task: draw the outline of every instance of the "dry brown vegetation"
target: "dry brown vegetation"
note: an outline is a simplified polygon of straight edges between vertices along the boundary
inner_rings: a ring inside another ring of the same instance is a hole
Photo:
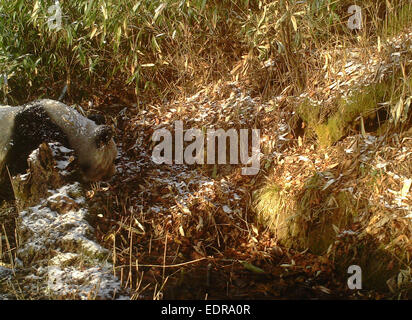
[[[57,37],[48,31],[39,17],[44,7],[23,9],[19,14],[25,28],[15,30],[21,34],[34,26],[34,33],[41,31],[45,37],[21,40],[33,54],[26,57],[8,56],[1,65],[9,75],[7,87],[3,82],[3,97],[15,102],[40,95],[56,96],[65,82],[69,84],[67,99],[85,105],[91,100],[95,108],[107,114],[116,129],[120,155],[117,174],[112,182],[93,185],[88,194],[91,208],[96,216],[96,235],[102,245],[111,250],[115,273],[136,299],[260,298],[264,299],[317,298],[374,299],[391,298],[410,299],[412,236],[411,207],[412,148],[411,5],[409,1],[311,1],[297,4],[293,1],[144,1],[138,6],[132,1],[95,1],[90,8],[81,0],[70,3],[69,17],[84,24],[66,24]],[[184,120],[184,128],[260,128],[263,154],[259,175],[241,176],[241,166],[219,165],[155,165],[150,158],[154,144],[151,140],[154,130],[163,127],[173,132],[174,120]],[[362,266],[364,281],[364,290],[351,291],[346,285],[348,265]],[[348,5],[359,4],[363,10],[363,28],[357,32],[347,28]],[[13,248],[2,255],[8,261]],[[31,86],[19,86],[24,81]]]

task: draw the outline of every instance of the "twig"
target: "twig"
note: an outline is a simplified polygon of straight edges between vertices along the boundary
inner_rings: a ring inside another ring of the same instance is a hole
[[[141,264],[136,264],[128,265],[116,266],[116,268],[133,267],[146,267],[165,268],[172,268],[179,267],[190,264],[195,263],[206,259],[208,258],[204,257],[198,259],[182,263],[178,264],[168,265],[153,265],[147,264],[149,265]]]

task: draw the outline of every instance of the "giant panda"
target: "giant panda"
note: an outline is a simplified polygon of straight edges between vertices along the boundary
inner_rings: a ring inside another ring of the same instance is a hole
[[[84,181],[98,181],[111,177],[115,172],[115,166],[114,162],[117,156],[117,149],[113,137],[113,132],[109,126],[97,124],[93,121],[83,116],[72,108],[58,101],[47,99],[42,99],[18,107],[0,106],[0,174],[4,173],[6,165],[11,175],[15,175],[19,173],[24,173],[27,168],[27,156],[43,142],[59,142],[63,145],[74,150],[83,176]]]

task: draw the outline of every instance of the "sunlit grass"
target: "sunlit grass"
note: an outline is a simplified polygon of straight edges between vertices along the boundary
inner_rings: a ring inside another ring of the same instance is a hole
[[[258,94],[276,93],[290,85],[292,90],[298,92],[304,88],[314,67],[307,58],[308,52],[356,40],[352,31],[348,29],[346,23],[349,16],[347,9],[353,2],[322,0],[297,4],[293,1],[237,1],[171,0],[167,1],[151,0],[142,1],[126,0],[78,0],[61,2],[62,18],[61,29],[50,29],[46,20],[56,12],[47,12],[54,1],[0,0],[0,80],[2,100],[6,98],[12,102],[20,102],[44,96],[57,98],[61,89],[67,84],[69,96],[75,97],[90,94],[90,88],[119,86],[133,88],[137,97],[147,92],[151,97],[161,98],[169,94],[198,88],[213,80],[229,77],[246,80]],[[401,0],[385,1],[368,1],[361,2],[365,13],[365,35],[376,35],[379,28],[388,31],[401,28],[410,23],[410,3]],[[271,62],[272,68],[263,67]]]

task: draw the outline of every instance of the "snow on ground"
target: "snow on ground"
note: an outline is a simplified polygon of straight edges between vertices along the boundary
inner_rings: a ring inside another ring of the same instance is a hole
[[[19,281],[25,295],[30,296],[36,294],[52,299],[102,299],[127,298],[122,292],[120,281],[113,274],[113,266],[110,261],[110,252],[95,241],[93,228],[88,221],[90,216],[81,185],[77,183],[67,184],[56,190],[49,190],[46,198],[41,200],[37,205],[29,207],[20,212],[17,225],[20,245],[17,251],[16,272],[20,274]],[[70,151],[54,143],[49,145],[55,157],[61,158],[61,154]],[[71,161],[56,161],[56,167],[66,175],[66,170]],[[39,154],[35,151],[30,156],[31,160]]]

